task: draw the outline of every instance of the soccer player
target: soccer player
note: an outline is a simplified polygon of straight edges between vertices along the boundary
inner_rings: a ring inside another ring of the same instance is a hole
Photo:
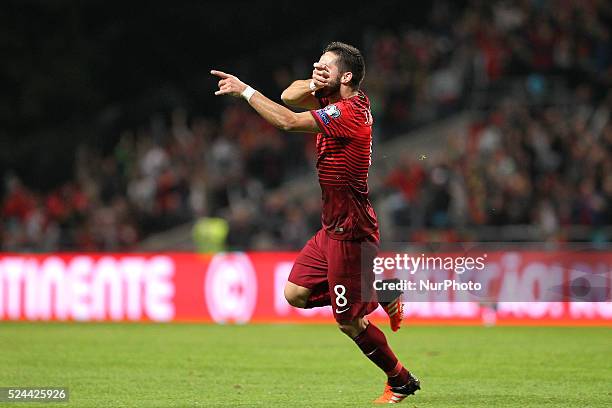
[[[362,274],[362,257],[366,260],[373,259],[378,249],[379,235],[377,219],[368,197],[367,177],[371,161],[372,127],[373,122],[368,96],[359,88],[366,72],[364,60],[359,50],[352,46],[339,42],[332,42],[325,48],[319,61],[315,63],[311,79],[294,81],[282,94],[281,98],[286,105],[309,110],[298,114],[272,101],[234,76],[214,69],[211,73],[220,78],[215,95],[228,95],[244,98],[263,118],[276,127],[288,131],[317,133],[317,167],[323,202],[322,229],[311,238],[297,257],[285,288],[285,298],[293,307],[308,308],[332,305],[333,314],[341,331],[348,335],[371,361],[384,371],[388,377],[383,394],[374,402],[383,403],[398,403],[420,388],[420,383],[399,361],[389,346],[383,332],[365,317],[379,306],[374,295],[368,296],[362,290],[372,277]],[[393,301],[382,305],[390,319],[392,331],[398,331],[402,318],[402,305],[399,297]]]

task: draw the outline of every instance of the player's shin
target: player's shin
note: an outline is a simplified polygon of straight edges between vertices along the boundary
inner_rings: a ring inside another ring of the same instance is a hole
[[[389,346],[383,332],[379,329],[373,323],[369,323],[366,328],[353,339],[353,340],[368,359],[369,359],[388,375],[388,384],[393,387],[401,386],[407,383],[410,378],[408,372],[399,361]]]

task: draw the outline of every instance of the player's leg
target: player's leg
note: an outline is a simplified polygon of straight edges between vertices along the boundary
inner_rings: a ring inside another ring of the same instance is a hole
[[[328,278],[333,311],[340,330],[349,336],[367,357],[387,375],[387,386],[384,393],[376,402],[394,403],[399,402],[420,388],[418,380],[402,365],[391,349],[383,332],[372,323],[367,320],[365,316],[375,310],[378,304],[372,301],[372,296],[368,290],[363,291],[361,286],[372,280],[362,274],[372,272],[362,268],[362,254],[366,259],[369,254],[362,251],[375,252],[375,243],[368,244],[352,241],[338,241],[329,239],[327,249],[329,269]]]
[[[302,308],[310,308],[330,305],[331,301],[327,279],[327,261],[323,250],[320,245],[321,237],[325,232],[321,230],[307,242],[296,259],[284,289],[284,295],[289,304],[295,307]]]
[[[305,308],[309,297],[312,291],[312,290],[302,286],[292,283],[294,282],[287,281],[284,290],[284,295],[288,303],[292,306],[299,308]]]
[[[420,389],[420,381],[410,373],[402,364],[393,352],[390,347],[383,332],[372,323],[367,321],[366,317],[361,317],[351,321],[338,323],[339,328],[354,341],[366,357],[379,367],[387,376],[387,382],[383,394],[373,402],[382,403],[399,403],[408,396],[413,394]]]
[[[397,297],[394,301],[380,305],[384,308],[382,309],[388,314],[391,329],[395,332],[400,329],[403,318],[403,305],[401,301],[401,297]]]
[[[386,291],[382,293],[380,291],[378,294],[379,303],[388,316],[391,329],[395,332],[400,329],[403,317],[402,291],[396,290],[398,291]],[[398,278],[386,280],[388,282],[399,282]]]

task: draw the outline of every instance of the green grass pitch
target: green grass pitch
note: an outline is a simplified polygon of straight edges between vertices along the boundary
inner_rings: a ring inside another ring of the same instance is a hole
[[[355,345],[332,325],[263,325],[229,326],[187,324],[72,324],[0,323],[0,386],[69,386],[71,402],[47,404],[56,407],[369,407],[371,401],[382,391],[384,379],[376,367],[361,354]],[[398,333],[385,332],[392,346],[405,364],[421,379],[423,389],[400,406],[412,407],[612,407],[612,328],[467,327],[426,327],[405,325]],[[40,403],[10,403],[9,407],[44,406]]]

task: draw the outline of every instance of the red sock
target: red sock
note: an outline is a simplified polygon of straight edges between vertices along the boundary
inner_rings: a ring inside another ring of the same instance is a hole
[[[409,380],[408,375],[408,371],[404,368],[388,345],[386,338],[383,332],[370,322],[367,327],[356,337],[353,340],[367,357],[375,364],[387,374],[389,385],[394,386],[400,386],[406,384]]]

